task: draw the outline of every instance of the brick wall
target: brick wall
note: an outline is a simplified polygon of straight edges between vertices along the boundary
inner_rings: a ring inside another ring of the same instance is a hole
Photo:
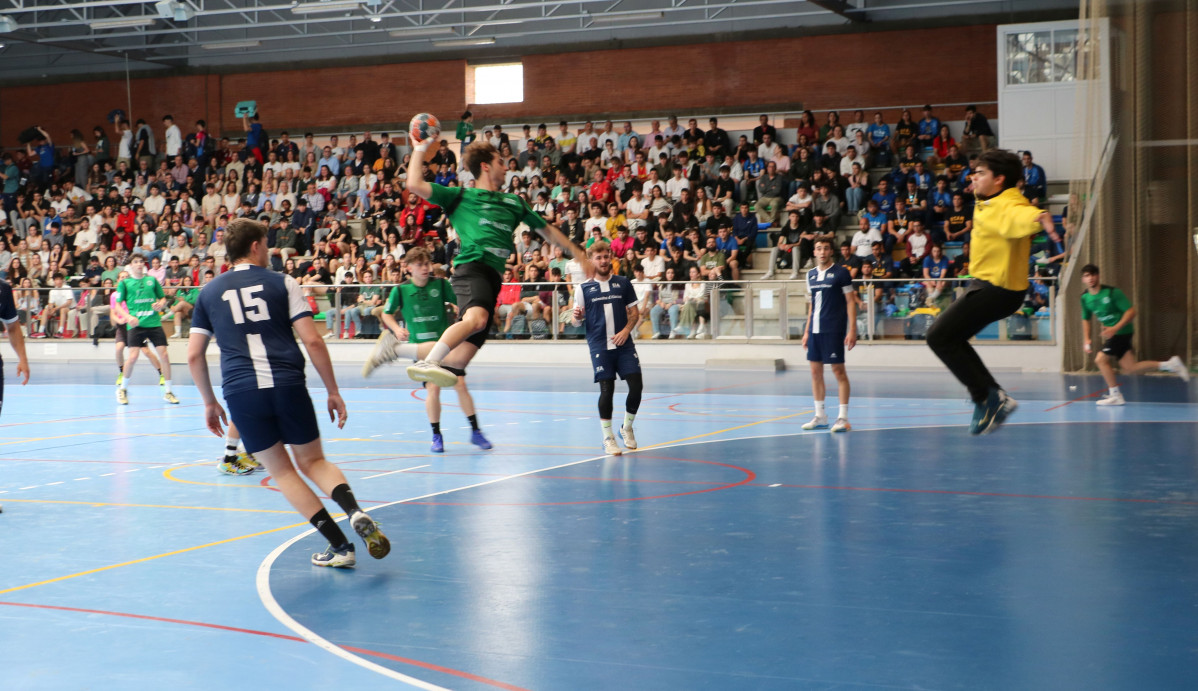
[[[704,112],[708,109],[756,110],[766,105],[800,104],[813,110],[877,105],[992,101],[996,99],[994,25],[959,27],[536,55],[525,57],[525,103],[475,107],[476,122],[557,116],[602,117],[604,113],[649,112]],[[186,133],[196,118],[205,118],[214,132],[240,130],[232,114],[235,102],[257,100],[268,131],[395,125],[422,111],[437,113],[449,128],[464,108],[465,60],[430,62],[133,80],[133,113],[159,126],[162,113],[172,112]],[[0,143],[14,147],[17,133],[35,122],[44,126],[57,140],[65,142],[70,127],[88,130],[114,108],[126,108],[124,81],[107,81],[0,88]]]

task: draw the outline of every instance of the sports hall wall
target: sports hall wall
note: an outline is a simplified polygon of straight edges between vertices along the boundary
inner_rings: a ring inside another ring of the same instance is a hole
[[[631,114],[736,112],[890,106],[930,103],[979,103],[983,112],[995,116],[991,104],[996,98],[995,24],[972,26],[782,38],[764,40],[531,55],[524,57],[525,102],[474,108],[479,121]],[[187,131],[196,119],[206,119],[212,132],[239,132],[241,124],[232,117],[235,102],[256,99],[267,131],[359,129],[367,126],[397,128],[416,112],[432,112],[453,123],[465,106],[466,61],[462,59],[415,63],[137,78],[132,80],[132,117],[155,121],[170,112]],[[105,116],[115,108],[127,109],[124,79],[0,87],[0,142],[15,142],[19,132],[35,122],[54,133],[106,124]],[[898,113],[886,114],[892,123]]]

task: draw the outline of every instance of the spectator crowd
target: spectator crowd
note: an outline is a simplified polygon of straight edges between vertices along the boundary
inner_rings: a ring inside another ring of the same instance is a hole
[[[178,337],[198,287],[228,268],[223,229],[234,217],[252,217],[267,223],[272,266],[298,279],[315,307],[324,300],[329,337],[375,334],[385,285],[405,281],[404,255],[417,246],[429,254],[437,275],[451,275],[458,239],[442,210],[405,190],[409,174],[450,187],[475,184],[458,161],[463,148],[479,138],[497,147],[507,168],[504,186],[582,247],[601,239],[611,242],[618,272],[633,278],[656,338],[706,336],[714,283],[740,280],[760,242],[770,247],[765,278],[788,266],[794,279],[810,263],[815,236],[848,228],[839,259],[858,277],[923,279],[927,294],[944,292],[943,279],[967,273],[972,194],[970,152],[991,146],[994,135],[984,117],[969,107],[960,143],[927,105],[918,121],[906,110],[894,125],[857,110],[847,124],[830,111],[821,125],[809,110],[782,133],[763,114],[753,131],[733,137],[712,116],[703,129],[696,118],[655,120],[641,133],[629,122],[540,125],[510,132],[498,124],[478,130],[467,111],[458,126],[456,147],[443,140],[423,171],[410,170],[407,148],[387,133],[321,137],[268,132],[257,115],[243,117],[238,138],[213,135],[201,119],[185,133],[169,114],[156,123],[120,120],[111,137],[105,125],[92,128],[90,136],[75,128],[62,140],[38,127],[22,133],[24,148],[4,150],[0,168],[4,213],[0,215],[0,277],[14,285],[23,319],[35,335],[100,336],[110,294],[131,256],[142,256],[167,290]],[[544,338],[569,332],[569,286],[581,280],[578,264],[521,227],[500,296],[495,331],[511,337]],[[1025,153],[1024,194],[1042,204],[1046,194],[1044,171]],[[943,250],[955,242],[960,251],[950,263]]]

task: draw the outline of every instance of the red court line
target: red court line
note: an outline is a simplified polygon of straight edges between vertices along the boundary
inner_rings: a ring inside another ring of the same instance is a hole
[[[304,639],[296,636],[195,621],[119,612],[82,608],[0,601],[0,606],[9,606],[111,616],[192,626],[260,636],[304,643],[309,642]],[[523,688],[470,673],[434,664],[381,652],[350,646],[338,646],[347,651],[377,657],[458,677],[485,684],[508,691],[528,691]]]
[[[1043,412],[1049,412],[1076,402],[1079,402],[1086,399],[1098,396],[1107,391],[1107,389],[1101,389],[1092,393],[1081,396],[1061,404],[1048,408]]]
[[[1067,495],[1048,495],[947,490],[837,486],[805,485],[793,484],[779,484],[778,487],[849,491],[953,495],[1010,498],[1050,499],[1057,500],[1103,502],[1164,504],[1177,505],[1198,506],[1198,501],[1104,497],[1071,496]]]

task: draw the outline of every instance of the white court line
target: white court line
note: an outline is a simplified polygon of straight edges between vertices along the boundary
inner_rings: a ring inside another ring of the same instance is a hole
[[[63,484],[63,482],[62,481],[59,481],[55,482],[48,483],[44,486],[53,486]]]
[[[412,470],[429,467],[431,464],[423,464],[425,465],[414,466],[414,467],[391,471],[370,476],[365,477],[361,479],[371,479],[385,476],[397,473],[400,473]]]

